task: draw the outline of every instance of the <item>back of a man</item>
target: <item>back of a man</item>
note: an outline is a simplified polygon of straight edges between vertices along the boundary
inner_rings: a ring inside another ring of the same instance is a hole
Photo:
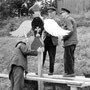
[[[33,56],[31,55],[35,56],[39,53],[37,52],[41,49],[36,50],[38,51],[32,50],[29,48],[28,47],[25,42],[20,41],[20,42],[17,43],[15,47],[14,52],[11,59],[9,66],[8,65],[9,78],[11,82],[11,90],[23,90],[24,86],[24,71],[26,75],[27,71],[28,73],[27,62],[27,57],[28,55]]]

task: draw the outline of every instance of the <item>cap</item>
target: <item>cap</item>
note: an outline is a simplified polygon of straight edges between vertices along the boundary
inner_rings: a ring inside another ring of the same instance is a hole
[[[48,7],[47,10],[51,10],[56,11],[56,8],[54,7]]]
[[[69,10],[65,8],[61,8],[61,13],[64,11],[68,13],[70,13],[70,11]]]

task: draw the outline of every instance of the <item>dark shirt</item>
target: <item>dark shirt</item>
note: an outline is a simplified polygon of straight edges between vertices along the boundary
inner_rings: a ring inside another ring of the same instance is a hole
[[[46,47],[47,46],[52,46],[53,45],[51,37],[53,37],[51,35],[49,36],[47,36],[44,41]]]
[[[53,36],[47,33],[45,33],[46,35],[46,37],[44,41],[46,47],[47,46],[57,46],[58,44],[58,37]],[[55,20],[58,24],[59,26],[60,22],[60,21],[59,17],[56,16],[52,18],[51,19]]]

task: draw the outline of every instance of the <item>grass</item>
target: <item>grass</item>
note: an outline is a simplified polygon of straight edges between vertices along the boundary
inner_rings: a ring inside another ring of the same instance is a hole
[[[7,32],[3,37],[3,34],[1,34],[0,41],[0,73],[8,73],[7,68],[8,64],[10,63],[10,59],[13,51],[14,49],[15,44],[20,40],[24,38],[22,38],[10,37],[8,33],[11,29],[11,26],[9,26],[14,24],[14,29],[18,27],[22,21],[23,21],[29,18],[29,17],[27,18],[18,18],[20,19],[15,18],[5,22],[3,22],[5,26],[6,27],[2,27],[4,28],[0,30],[0,34],[1,32],[3,33]],[[83,75],[83,72],[88,73],[90,73],[90,27],[89,27],[81,26],[83,27],[78,27],[77,31],[78,33],[78,40],[79,42],[76,48],[75,55],[75,74],[78,75]],[[57,51],[55,65],[55,72],[53,73],[58,74],[63,74],[64,71],[63,66],[64,66],[63,63],[64,62],[63,57],[63,51],[62,42],[59,42],[59,44],[57,48]],[[37,72],[37,57],[28,57],[28,66],[29,72]],[[10,84],[9,80],[1,79],[0,80],[0,90],[9,90]],[[47,56],[47,60],[46,58],[45,66],[43,72],[44,73],[48,73],[49,65],[48,54]],[[32,41],[32,37],[30,37],[29,40],[29,45],[30,45]],[[9,22],[8,24],[6,23]]]

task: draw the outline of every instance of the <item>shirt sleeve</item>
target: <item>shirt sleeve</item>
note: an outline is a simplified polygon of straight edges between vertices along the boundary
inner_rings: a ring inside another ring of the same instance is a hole
[[[66,40],[67,39],[72,35],[73,31],[73,25],[70,19],[67,19],[65,23],[66,23],[65,27],[64,28],[65,30],[69,30],[71,32],[69,34],[64,36],[63,39]]]
[[[34,50],[29,49],[26,45],[22,44],[21,44],[19,48],[24,55],[26,55],[37,56],[38,54],[38,52]]]

